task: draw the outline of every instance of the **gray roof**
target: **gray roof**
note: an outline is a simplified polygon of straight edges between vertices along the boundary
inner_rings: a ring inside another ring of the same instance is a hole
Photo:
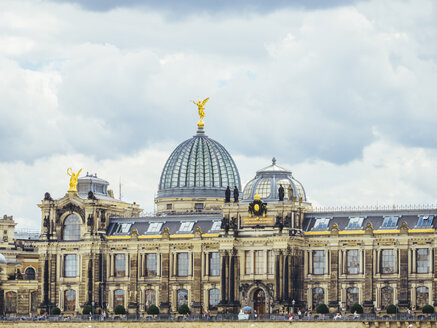
[[[203,128],[199,128],[196,135],[180,144],[173,152],[168,159],[162,172],[159,187],[157,198],[180,197],[207,197],[224,198],[225,194],[225,190],[227,186],[233,187],[237,186],[240,191],[241,189],[240,177],[236,166],[231,156],[228,152],[221,144],[205,135]]]
[[[192,234],[197,226],[201,227],[202,233],[218,233],[219,229],[215,230],[211,230],[215,222],[221,222],[222,218],[222,214],[204,215],[176,215],[162,216],[146,217],[124,218],[119,218],[111,217],[107,232],[107,236],[116,236],[129,235],[135,227],[140,235],[160,235],[166,226],[169,230],[170,234]],[[193,226],[187,225],[190,230],[181,231],[181,225],[185,222],[193,222]],[[154,225],[160,230],[154,231],[148,231],[150,226],[155,223],[162,223],[162,225]],[[216,223],[215,228],[220,227]]]
[[[364,230],[368,222],[371,223],[374,230],[394,229],[398,229],[405,220],[410,230],[411,229],[435,229],[437,225],[437,209],[432,210],[426,209],[428,210],[404,210],[382,211],[356,212],[357,211],[345,212],[321,212],[305,213],[303,224],[303,229],[305,232],[312,231],[329,231],[335,223],[337,225],[340,231],[347,230]],[[317,219],[321,219],[323,218],[329,219],[329,222],[326,227],[318,228],[315,226]],[[362,222],[360,222],[359,226],[349,226],[350,220],[352,218],[363,218]],[[419,226],[419,220],[424,216],[429,218],[424,221],[428,225],[423,225]],[[393,224],[388,226],[384,226],[384,219],[389,220],[390,216]]]

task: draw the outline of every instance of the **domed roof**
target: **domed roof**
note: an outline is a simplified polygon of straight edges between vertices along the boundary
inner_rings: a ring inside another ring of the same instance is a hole
[[[239,174],[236,166],[231,156],[221,144],[205,135],[203,127],[199,127],[196,135],[180,144],[173,152],[170,156],[165,165],[161,175],[157,198],[182,197],[205,197],[224,198],[226,187],[230,186],[232,189],[235,185],[241,191],[241,186]]]
[[[7,263],[6,259],[4,255],[0,253],[0,264]]]
[[[275,201],[279,199],[278,190],[281,184],[284,189],[285,199],[288,200],[288,189],[290,185],[292,187],[294,197],[295,195],[298,201],[301,196],[303,201],[306,202],[306,194],[302,184],[293,177],[291,172],[275,164],[277,159],[273,158],[272,161],[272,165],[264,168],[256,172],[255,178],[249,181],[246,185],[243,192],[243,200],[252,200],[257,193],[263,201]]]

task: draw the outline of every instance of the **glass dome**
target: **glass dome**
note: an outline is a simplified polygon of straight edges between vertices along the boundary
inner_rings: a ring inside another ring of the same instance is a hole
[[[170,156],[165,165],[161,175],[157,198],[182,197],[207,197],[224,198],[226,187],[230,186],[232,190],[236,186],[241,191],[241,186],[239,174],[236,166],[231,156],[223,146],[205,135],[203,128],[199,128],[196,135],[180,144],[173,152]]]
[[[243,192],[243,200],[252,201],[255,195],[258,194],[263,201],[275,201],[279,200],[278,190],[281,185],[284,189],[284,199],[288,201],[288,190],[291,185],[293,191],[293,195],[296,196],[297,200],[302,196],[302,201],[306,202],[306,194],[302,184],[293,177],[291,172],[275,164],[277,159],[273,158],[272,165],[257,171],[255,178],[249,181],[246,185]]]

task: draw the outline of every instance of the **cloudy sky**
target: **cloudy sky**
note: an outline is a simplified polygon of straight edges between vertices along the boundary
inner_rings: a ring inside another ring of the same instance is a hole
[[[68,188],[67,167],[92,172],[109,181],[118,194],[118,185],[121,180],[123,199],[137,202],[147,211],[152,211],[160,173],[168,156],[177,145],[195,133],[198,116],[191,99],[211,97],[206,108],[205,128],[208,135],[223,144],[233,156],[244,183],[252,178],[256,170],[269,164],[273,155],[305,185],[309,199],[318,206],[417,204],[437,203],[437,6],[434,1],[264,1],[258,0],[230,1],[171,0],[167,1],[111,0],[1,0],[0,6],[0,208],[3,214],[14,215],[21,228],[40,228],[40,213],[37,206],[46,191],[61,198]]]

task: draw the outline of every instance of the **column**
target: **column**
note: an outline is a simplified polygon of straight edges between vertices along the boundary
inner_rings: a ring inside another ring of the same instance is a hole
[[[275,298],[278,302],[280,299],[280,271],[280,251],[276,250],[275,251],[275,293],[276,293]]]
[[[235,299],[235,263],[236,261],[235,256],[235,250],[231,251],[230,262],[229,282],[229,299],[231,303],[233,303]]]
[[[226,268],[227,256],[226,251],[221,251],[221,288],[221,303],[226,303],[227,301],[226,282],[227,281],[226,276]]]

